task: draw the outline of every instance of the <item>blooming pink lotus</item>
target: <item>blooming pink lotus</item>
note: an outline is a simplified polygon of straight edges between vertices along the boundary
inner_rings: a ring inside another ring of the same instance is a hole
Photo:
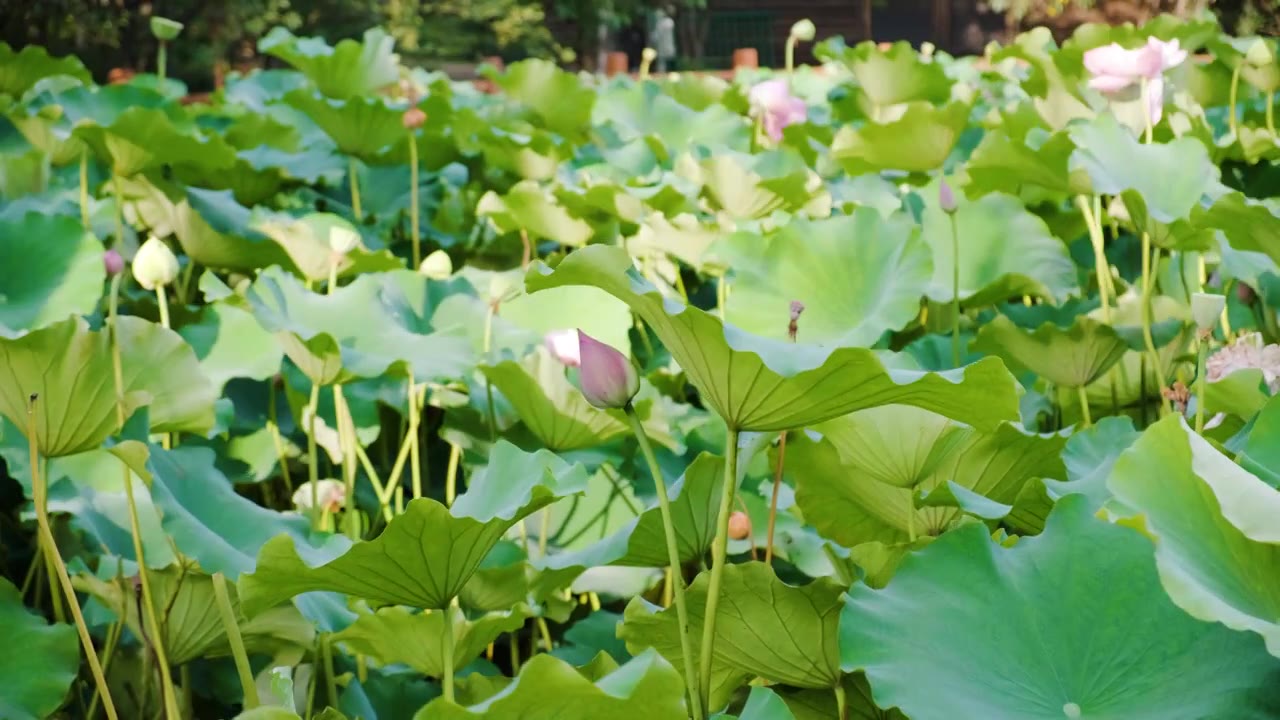
[[[803,100],[792,95],[786,79],[775,79],[762,82],[752,87],[749,96],[753,116],[761,118],[766,134],[775,142],[782,139],[783,129],[791,124],[804,122],[807,118],[807,106]]]
[[[1089,82],[1090,87],[1101,92],[1111,94],[1123,91],[1146,80],[1148,115],[1154,125],[1161,118],[1164,104],[1164,72],[1187,60],[1188,54],[1176,39],[1167,42],[1151,37],[1143,47],[1130,49],[1114,43],[1087,51],[1084,56],[1084,65],[1092,76]]]
[[[579,330],[578,335],[580,362],[580,385],[584,396],[592,406],[603,409],[623,409],[639,391],[639,376],[629,358],[607,344],[598,341]]]
[[[544,339],[544,345],[553,357],[561,363],[569,367],[578,367],[580,363],[579,342],[577,330],[557,330],[547,333]]]

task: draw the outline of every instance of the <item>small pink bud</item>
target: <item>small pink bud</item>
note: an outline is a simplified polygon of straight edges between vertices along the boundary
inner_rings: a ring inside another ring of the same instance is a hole
[[[557,330],[547,333],[544,339],[544,346],[556,360],[569,367],[576,367],[580,366],[579,342],[576,330]]]
[[[743,540],[748,538],[751,534],[752,526],[751,521],[748,515],[740,511],[736,511],[729,517],[728,528],[728,534],[730,539],[735,540]]]
[[[1247,306],[1252,307],[1257,299],[1256,291],[1249,285],[1239,281],[1236,286],[1236,294],[1239,301]]]
[[[113,248],[105,251],[103,260],[107,276],[112,277],[123,272],[125,266],[124,259],[117,250]]]
[[[427,114],[419,108],[415,107],[411,107],[402,114],[402,124],[405,129],[410,130],[414,130],[422,127],[425,123],[427,119]]]
[[[639,389],[639,377],[629,358],[608,345],[596,340],[579,330],[578,335],[581,389],[588,402],[595,407],[603,409],[620,409],[626,407]]]
[[[939,189],[939,204],[942,210],[949,214],[956,212],[957,208],[957,200],[953,189],[947,181],[942,179]]]

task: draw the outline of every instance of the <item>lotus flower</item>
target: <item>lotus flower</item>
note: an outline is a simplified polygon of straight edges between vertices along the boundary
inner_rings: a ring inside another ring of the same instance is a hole
[[[581,390],[590,404],[601,409],[624,409],[639,390],[639,377],[629,358],[608,345],[600,342],[579,330],[578,334]]]
[[[1104,93],[1117,93],[1145,80],[1147,84],[1147,111],[1152,123],[1158,122],[1162,115],[1164,100],[1164,86],[1163,73],[1185,61],[1188,55],[1177,39],[1167,42],[1151,37],[1143,47],[1132,49],[1127,49],[1116,43],[1086,51],[1083,64],[1093,77],[1089,81],[1089,87]]]
[[[807,117],[807,106],[803,100],[792,95],[786,79],[775,79],[762,82],[751,88],[749,96],[753,116],[760,117],[767,135],[775,142],[782,139],[783,129],[791,124],[804,122]]]
[[[1222,348],[1206,361],[1206,376],[1208,381],[1213,382],[1221,379],[1239,370],[1258,369],[1262,371],[1264,379],[1272,393],[1280,392],[1280,345],[1266,345],[1259,333],[1251,333],[1240,337],[1232,344]]]
[[[579,367],[580,361],[578,330],[558,330],[547,333],[544,339],[544,346],[556,360],[569,367]]]

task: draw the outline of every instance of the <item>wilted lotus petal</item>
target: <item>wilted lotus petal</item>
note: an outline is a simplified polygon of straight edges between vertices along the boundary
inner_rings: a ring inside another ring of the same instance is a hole
[[[1280,391],[1280,345],[1265,345],[1261,335],[1257,333],[1250,333],[1237,338],[1235,342],[1221,349],[1206,360],[1206,377],[1211,382],[1219,380],[1239,370],[1258,369],[1262,371],[1265,380],[1272,394]]]

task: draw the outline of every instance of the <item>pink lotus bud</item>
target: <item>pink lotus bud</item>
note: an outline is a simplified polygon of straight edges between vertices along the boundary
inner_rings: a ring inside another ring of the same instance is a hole
[[[728,526],[728,533],[731,540],[743,540],[748,538],[751,534],[752,526],[751,521],[748,515],[740,511],[736,511],[730,515]]]
[[[580,382],[582,391],[589,404],[602,409],[621,409],[627,406],[639,389],[639,377],[629,358],[611,347],[592,338],[579,330],[578,335],[580,366]]]
[[[793,322],[798,320],[801,314],[805,309],[804,304],[798,300],[793,300],[790,304],[790,317]]]
[[[106,273],[109,278],[119,274],[124,271],[125,264],[124,260],[118,251],[113,248],[105,251],[103,258]]]
[[[957,200],[953,189],[947,181],[942,179],[939,189],[939,204],[942,210],[949,214],[956,212],[957,208]]]
[[[580,363],[578,331],[574,330],[557,330],[547,333],[544,339],[544,346],[556,360],[569,367],[578,367]]]

